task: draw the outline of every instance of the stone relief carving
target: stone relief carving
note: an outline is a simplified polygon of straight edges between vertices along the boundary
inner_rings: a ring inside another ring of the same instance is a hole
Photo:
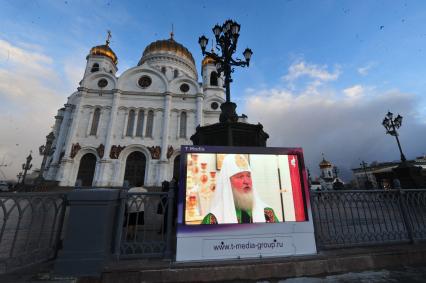
[[[159,146],[150,146],[152,147],[148,147],[149,152],[150,151],[152,159],[159,159],[161,154],[161,147]]]
[[[72,144],[70,156],[72,158],[76,157],[75,156],[81,148],[82,147],[78,144],[80,143],[75,143],[77,144]]]
[[[125,147],[126,146],[119,146],[121,145],[115,146],[117,145],[112,145],[111,147],[110,154],[110,158],[113,159],[118,159],[119,156],[121,152]]]
[[[98,148],[96,149],[98,154],[100,158],[103,158],[104,154],[105,148],[103,144],[100,144]]]
[[[173,147],[171,146],[169,146],[167,152],[167,157],[169,160],[172,155],[173,155],[174,151]]]

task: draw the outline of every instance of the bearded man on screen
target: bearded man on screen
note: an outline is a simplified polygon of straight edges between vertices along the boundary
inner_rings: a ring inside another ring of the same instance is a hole
[[[221,170],[218,176],[215,193],[212,200],[210,212],[203,219],[202,224],[221,224],[244,223],[272,223],[279,222],[272,208],[261,201],[253,187],[250,167],[246,159],[243,155],[235,154],[227,154],[223,161]]]

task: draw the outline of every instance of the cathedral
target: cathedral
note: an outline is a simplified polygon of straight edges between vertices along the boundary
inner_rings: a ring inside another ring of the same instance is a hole
[[[179,176],[180,145],[192,144],[190,138],[198,125],[203,126],[219,122],[220,104],[225,101],[225,91],[223,87],[223,78],[218,75],[212,58],[206,57],[201,61],[201,82],[199,82],[196,64],[190,51],[175,40],[172,32],[170,38],[153,42],[146,47],[137,65],[123,72],[120,76],[116,76],[118,58],[110,46],[110,33],[105,44],[93,47],[86,58],[87,62],[83,77],[76,91],[70,95],[64,107],[58,110],[53,128],[54,139],[51,154],[46,161],[44,172],[44,179],[59,182],[59,186],[159,186],[161,182]]]
[[[319,165],[320,170],[321,174],[320,177],[313,180],[310,179],[310,186],[311,190],[319,191],[324,190],[339,190],[344,189],[344,184],[338,176],[338,168],[334,166],[331,162],[325,159],[323,154],[323,158]]]

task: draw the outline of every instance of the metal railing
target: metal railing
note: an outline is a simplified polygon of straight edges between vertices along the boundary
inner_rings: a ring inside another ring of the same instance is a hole
[[[404,210],[405,215],[406,214],[410,236],[413,242],[424,240],[426,240],[426,190],[400,190],[401,198],[401,205]]]
[[[172,239],[175,235],[175,231],[173,231],[174,197],[174,191],[172,187],[169,191],[163,192],[159,192],[127,193],[127,197],[122,199],[117,224],[115,248],[115,254],[117,258],[132,258],[159,257],[170,258],[172,255]]]
[[[56,256],[58,246],[64,220],[66,206],[64,194],[56,193],[8,193],[0,195],[0,273],[4,273],[28,265],[48,260]]]
[[[317,244],[320,249],[361,246],[410,242],[421,240],[426,240],[426,190],[394,190],[390,191],[376,190],[334,191],[311,192],[311,200],[313,219]]]

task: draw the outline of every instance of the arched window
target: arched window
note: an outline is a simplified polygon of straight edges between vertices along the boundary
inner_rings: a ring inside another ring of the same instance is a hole
[[[217,72],[213,71],[212,73],[211,71],[210,80],[210,85],[213,86],[217,86],[218,84],[218,77]]]
[[[148,112],[147,119],[146,132],[145,136],[150,137],[152,137],[153,133],[153,128],[154,114],[153,110],[151,110]]]
[[[166,74],[166,67],[161,67],[161,72],[164,74]]]
[[[136,136],[141,137],[143,132],[144,115],[144,110],[140,110],[138,114],[137,125],[136,132]]]
[[[94,63],[91,69],[92,74],[94,72],[100,71],[99,70],[99,64],[98,63]]]
[[[96,135],[99,123],[100,117],[100,110],[98,107],[94,112],[92,122],[90,133],[90,135]]]
[[[179,76],[179,72],[176,68],[174,71],[174,78],[175,78]]]
[[[95,171],[96,165],[97,160],[95,155],[91,153],[87,153],[80,159],[79,169],[77,174],[76,183],[81,186],[87,187],[92,186],[93,179]]]
[[[124,181],[127,181],[129,187],[140,186],[144,185],[145,174],[146,164],[146,156],[141,152],[137,151],[133,152],[127,157],[126,162],[125,168]]]
[[[187,116],[186,112],[182,112],[180,116],[180,132],[179,136],[182,138],[186,138],[187,121]]]
[[[135,112],[134,110],[130,110],[129,112],[127,128],[126,132],[126,136],[132,136],[133,132],[134,125],[135,121]]]

